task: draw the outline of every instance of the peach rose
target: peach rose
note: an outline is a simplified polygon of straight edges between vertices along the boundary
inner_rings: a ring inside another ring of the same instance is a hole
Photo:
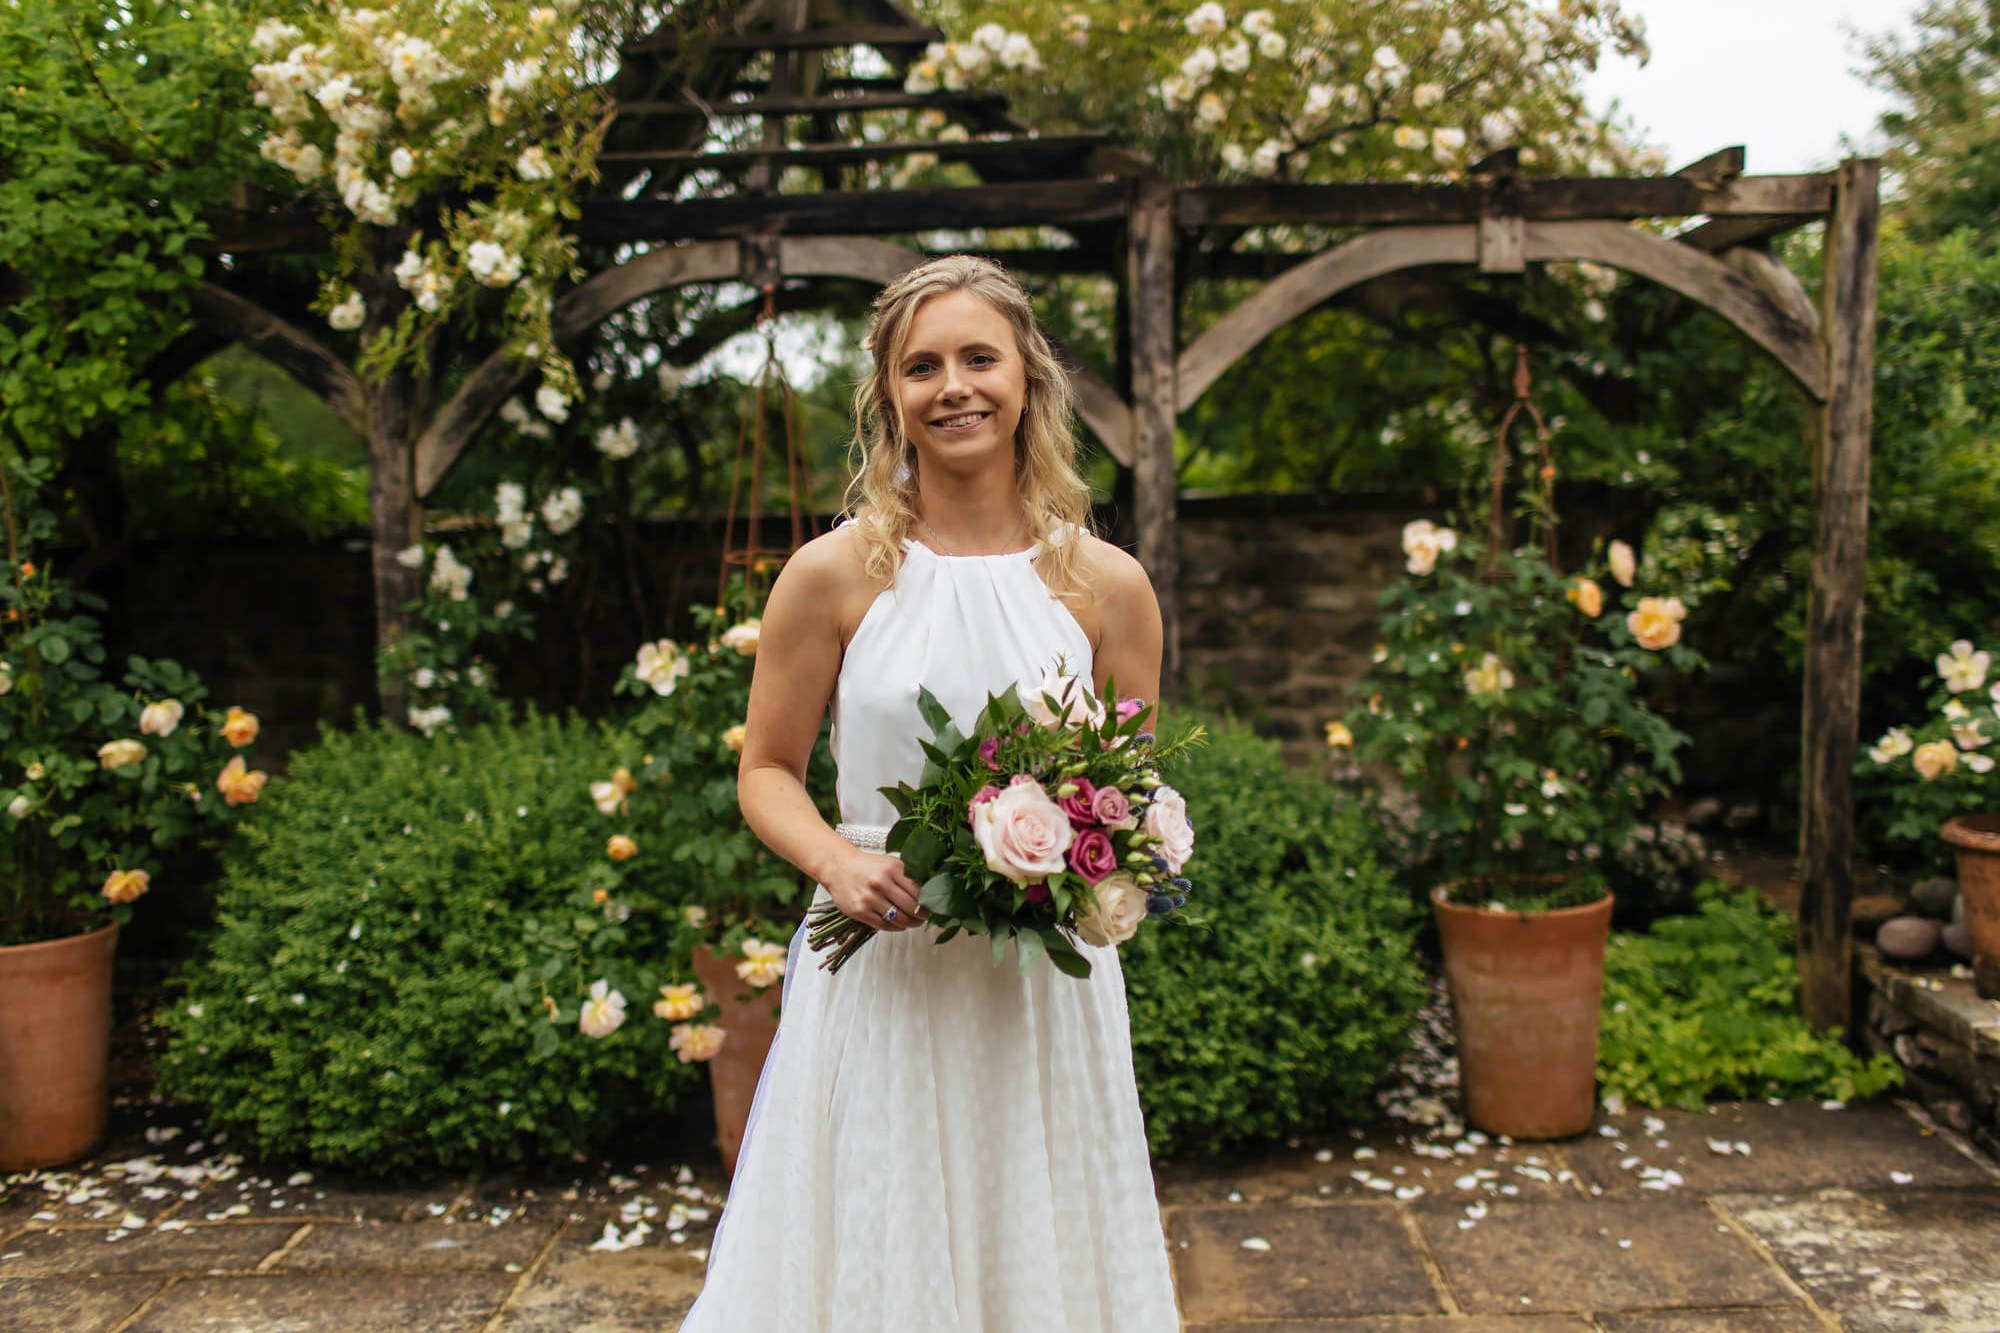
[[[232,747],[241,748],[255,740],[261,728],[257,716],[237,706],[229,706],[221,732],[226,740]]]
[[[1572,583],[1565,595],[1571,603],[1577,606],[1581,613],[1593,619],[1602,614],[1603,600],[1601,587],[1593,579],[1581,578]]]
[[[1427,575],[1433,572],[1439,554],[1455,549],[1457,537],[1454,531],[1437,525],[1426,519],[1418,519],[1405,525],[1402,535],[1402,543],[1407,559],[1408,573],[1415,575]]]
[[[659,990],[663,998],[654,1003],[653,1013],[662,1020],[679,1021],[695,1017],[707,1006],[707,1000],[696,983],[682,983],[661,986]]]
[[[1624,587],[1632,587],[1636,574],[1636,558],[1632,547],[1620,540],[1615,540],[1609,544],[1607,555],[1610,571],[1614,580]]]
[[[1956,768],[1958,760],[1957,750],[1949,743],[1939,740],[1916,746],[1912,756],[1913,766],[1923,780],[1929,781],[1951,772]]]
[[[722,735],[722,741],[726,748],[736,753],[741,753],[745,742],[746,728],[744,724],[738,724],[727,729]]]
[[[991,799],[974,806],[971,817],[973,834],[990,869],[1019,885],[1043,880],[1066,869],[1064,856],[1075,834],[1066,814],[1037,781],[1030,779],[1016,782]]]
[[[751,618],[724,631],[720,639],[721,645],[744,656],[754,656],[758,649],[761,632],[761,619]]]
[[[150,873],[142,869],[129,870],[115,869],[106,878],[101,889],[102,895],[113,904],[125,904],[135,901],[150,889]]]
[[[1091,890],[1094,901],[1090,910],[1078,914],[1075,924],[1078,934],[1089,943],[1101,946],[1116,945],[1130,939],[1147,914],[1147,894],[1128,871],[1117,871],[1099,881]]]
[[[610,836],[607,843],[606,854],[615,861],[626,861],[636,856],[638,850],[635,842],[627,835],[619,834]]]
[[[141,712],[139,727],[141,733],[164,737],[173,733],[184,714],[184,706],[178,700],[168,699],[149,704]]]
[[[1674,645],[1681,638],[1681,622],[1687,611],[1678,598],[1642,597],[1636,609],[1627,616],[1627,627],[1642,648],[1657,651]]]
[[[719,1052],[727,1035],[720,1026],[682,1023],[671,1030],[669,1045],[683,1063],[710,1060]]]
[[[252,803],[258,800],[263,786],[267,780],[267,774],[263,770],[247,771],[244,759],[240,755],[231,759],[218,776],[216,786],[223,795],[227,804],[234,806]]]
[[[147,754],[147,747],[140,741],[129,739],[118,739],[103,744],[97,752],[102,769],[109,770],[141,762]]]
[[[755,987],[766,987],[783,978],[787,963],[787,948],[782,945],[752,938],[746,940],[742,947],[743,960],[736,963],[735,968],[738,977]]]

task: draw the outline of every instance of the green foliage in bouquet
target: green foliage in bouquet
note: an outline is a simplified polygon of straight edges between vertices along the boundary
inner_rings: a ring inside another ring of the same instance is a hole
[[[236,707],[224,714],[202,707],[207,692],[199,678],[172,661],[129,657],[121,678],[109,675],[99,620],[103,599],[76,589],[40,556],[58,521],[37,499],[55,465],[48,459],[9,454],[0,458],[0,512],[8,561],[0,601],[0,844],[7,879],[0,889],[0,946],[34,942],[129,920],[133,902],[151,889],[165,851],[203,838],[219,844],[246,806],[258,800],[266,777],[234,753],[254,741],[258,719]]]
[[[1415,866],[1432,882],[1452,883],[1454,901],[1474,903],[1504,899],[1511,908],[1542,910],[1593,901],[1604,894],[1606,855],[1630,840],[1645,800],[1666,791],[1679,774],[1675,753],[1687,738],[1647,704],[1644,682],[1662,667],[1693,671],[1703,660],[1679,640],[1685,607],[1677,597],[1640,596],[1635,556],[1617,542],[1602,557],[1610,569],[1563,574],[1540,543],[1500,551],[1420,519],[1404,530],[1409,574],[1384,591],[1375,671],[1355,691],[1361,703],[1328,733],[1337,742],[1351,735],[1355,756],[1364,766],[1393,774],[1403,790],[1390,803],[1405,825]],[[1626,591],[1623,611],[1609,609],[1600,573]]]
[[[1598,1068],[1601,1096],[1635,1105],[1699,1109],[1710,1097],[1851,1097],[1871,1095],[1901,1083],[1901,1069],[1882,1053],[1863,1059],[1848,1049],[1836,1028],[1816,1034],[1799,1013],[1794,921],[1766,905],[1755,892],[1711,881],[1698,890],[1698,909],[1694,915],[1662,918],[1645,934],[1614,933],[1607,950]]]
[[[1924,721],[1911,726],[1895,726],[1864,750],[1855,767],[1862,827],[1874,834],[1874,841],[1898,860],[1941,870],[1948,869],[1950,848],[1937,837],[1940,826],[1954,815],[2000,811],[2000,766],[1987,748],[2000,734],[2000,684],[1987,687],[1991,654],[1959,639],[1938,656]]]
[[[601,723],[529,713],[523,718],[427,739],[387,725],[323,731],[318,745],[296,752],[270,816],[246,827],[225,861],[215,933],[175,979],[179,997],[157,1019],[169,1042],[158,1066],[162,1091],[196,1105],[253,1151],[371,1173],[447,1169],[554,1158],[601,1144],[637,1117],[660,1117],[701,1080],[671,1049],[669,1023],[650,1015],[625,1021],[625,996],[650,997],[675,977],[669,949],[681,912],[662,883],[636,885],[608,849],[588,792],[607,755],[630,743]]]
[[[1118,950],[1128,997],[1135,1065],[1151,1149],[1159,1154],[1210,1153],[1271,1141],[1373,1114],[1373,1091],[1402,1052],[1428,991],[1415,947],[1417,919],[1405,891],[1396,883],[1368,806],[1283,762],[1277,745],[1236,724],[1222,724],[1171,772],[1200,827],[1199,876],[1205,929],[1143,930]]]

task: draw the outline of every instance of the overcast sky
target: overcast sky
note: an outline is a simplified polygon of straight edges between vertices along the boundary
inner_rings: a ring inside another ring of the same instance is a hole
[[[1739,143],[1747,149],[1747,170],[1763,175],[1825,168],[1840,159],[1843,133],[1866,147],[1886,99],[1851,71],[1862,62],[1847,26],[1872,34],[1892,30],[1907,32],[1918,0],[1623,0],[1623,8],[1644,18],[1652,54],[1644,68],[1625,58],[1610,61],[1588,80],[1588,96],[1600,112],[1615,98],[1651,141],[1667,150],[1670,170],[1722,147]]]

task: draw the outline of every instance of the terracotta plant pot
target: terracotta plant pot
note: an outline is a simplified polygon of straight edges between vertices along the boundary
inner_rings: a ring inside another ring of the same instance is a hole
[[[46,942],[0,948],[0,1173],[60,1165],[83,1158],[100,1143],[107,1125],[109,1105],[109,1049],[113,963],[118,928],[115,923],[89,933]]]
[[[1958,885],[1971,944],[1976,985],[1980,995],[1988,999],[2000,999],[2000,812],[1953,817],[1942,826],[1940,835],[1955,851]]]
[[[1538,913],[1484,910],[1452,903],[1444,886],[1432,894],[1454,1016],[1462,1093],[1468,1122],[1483,1131],[1525,1139],[1556,1139],[1588,1130],[1595,1116],[1597,1044],[1605,952],[1613,903],[1611,894],[1589,905]]]
[[[777,1029],[782,982],[761,988],[753,987],[735,975],[735,957],[699,948],[693,952],[693,967],[706,993],[721,1009],[718,1021],[726,1035],[718,1054],[708,1062],[721,1153],[726,1171],[733,1175],[759,1078]]]

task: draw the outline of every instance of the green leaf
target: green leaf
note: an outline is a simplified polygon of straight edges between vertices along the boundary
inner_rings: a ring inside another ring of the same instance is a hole
[[[927,687],[919,686],[918,705],[920,713],[935,734],[940,734],[951,725],[952,720],[949,712]]]
[[[1038,932],[1040,941],[1053,964],[1066,975],[1078,978],[1087,977],[1091,971],[1091,963],[1081,955],[1062,932],[1054,927],[1047,927]]]
[[[1034,931],[1024,931],[1016,936],[1019,974],[1025,977],[1031,973],[1035,959],[1045,951],[1045,944],[1040,934]]]
[[[924,882],[920,890],[919,903],[926,911],[936,915],[956,915],[950,910],[955,894],[956,884],[948,874],[940,873],[931,877]]]
[[[930,879],[949,849],[949,843],[932,829],[919,826],[904,844],[901,856],[909,875],[921,881]]]

